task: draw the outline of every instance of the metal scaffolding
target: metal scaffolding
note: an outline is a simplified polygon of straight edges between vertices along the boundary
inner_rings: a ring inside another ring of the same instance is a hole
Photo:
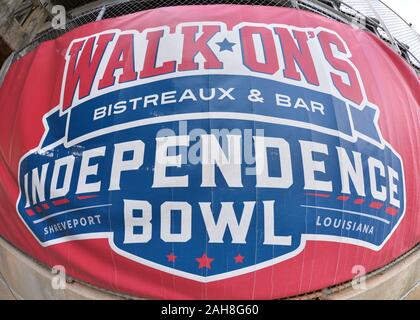
[[[379,0],[165,0],[161,1],[143,0],[123,0],[107,1],[99,1],[74,9],[68,13],[68,20],[64,29],[56,29],[50,28],[38,34],[35,39],[28,43],[13,56],[15,60],[37,47],[42,42],[53,39],[75,28],[93,21],[115,17],[159,7],[183,5],[228,4],[256,5],[289,7],[314,12],[340,22],[351,24],[374,33],[393,48],[399,54],[420,74],[420,36],[410,25],[391,9]]]

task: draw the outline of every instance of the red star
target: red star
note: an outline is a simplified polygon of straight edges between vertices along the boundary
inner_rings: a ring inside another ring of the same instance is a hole
[[[167,255],[168,262],[175,262],[175,261],[177,257],[172,253],[171,253]]]
[[[213,258],[209,258],[204,252],[202,256],[203,257],[197,258],[194,259],[198,262],[199,262],[198,268],[200,269],[204,268],[211,269],[211,262],[215,259]]]
[[[238,255],[234,257],[235,261],[235,263],[243,263],[244,257],[245,256],[241,256],[239,253]]]

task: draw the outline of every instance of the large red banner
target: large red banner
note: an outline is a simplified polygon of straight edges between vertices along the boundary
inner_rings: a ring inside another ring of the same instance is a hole
[[[0,236],[47,267],[62,265],[70,276],[101,288],[145,298],[178,299],[273,299],[305,293],[351,280],[354,276],[380,268],[415,246],[420,240],[420,162],[420,81],[414,70],[384,42],[372,34],[309,12],[285,8],[254,6],[217,5],[162,8],[87,24],[41,45],[12,65],[0,90]]]

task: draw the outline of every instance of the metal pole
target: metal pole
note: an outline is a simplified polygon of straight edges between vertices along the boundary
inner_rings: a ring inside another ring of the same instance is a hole
[[[367,0],[369,7],[375,15],[376,19],[380,22],[381,27],[384,29],[387,34],[393,48],[397,53],[401,55],[401,52],[398,46],[395,41],[394,37],[392,35],[384,22],[381,17],[378,13],[374,6],[372,2],[372,0]]]
[[[98,21],[102,20],[102,19],[104,15],[106,10],[106,6],[104,4],[101,9],[97,16],[96,21]]]
[[[299,9],[299,4],[298,6],[297,0],[290,0],[291,4],[292,4],[293,8],[298,9]]]
[[[4,62],[1,68],[0,69],[0,88],[8,71],[13,61],[16,54],[16,52],[12,52]]]

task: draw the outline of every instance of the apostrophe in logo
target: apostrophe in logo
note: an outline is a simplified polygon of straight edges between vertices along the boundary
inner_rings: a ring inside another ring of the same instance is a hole
[[[112,30],[73,41],[68,49],[60,104],[44,116],[45,133],[39,146],[22,157],[19,172],[20,195],[16,210],[43,247],[75,239],[108,238],[112,248],[123,256],[160,270],[204,282],[227,278],[265,267],[290,258],[304,249],[307,240],[323,240],[348,243],[378,250],[384,245],[403,218],[405,207],[404,173],[401,158],[382,137],[377,124],[379,112],[377,107],[368,102],[359,72],[350,60],[351,54],[346,44],[335,32],[322,28],[297,28],[292,26],[241,23],[229,31],[223,23],[205,22],[180,24],[172,34],[167,26],[141,32]]]

